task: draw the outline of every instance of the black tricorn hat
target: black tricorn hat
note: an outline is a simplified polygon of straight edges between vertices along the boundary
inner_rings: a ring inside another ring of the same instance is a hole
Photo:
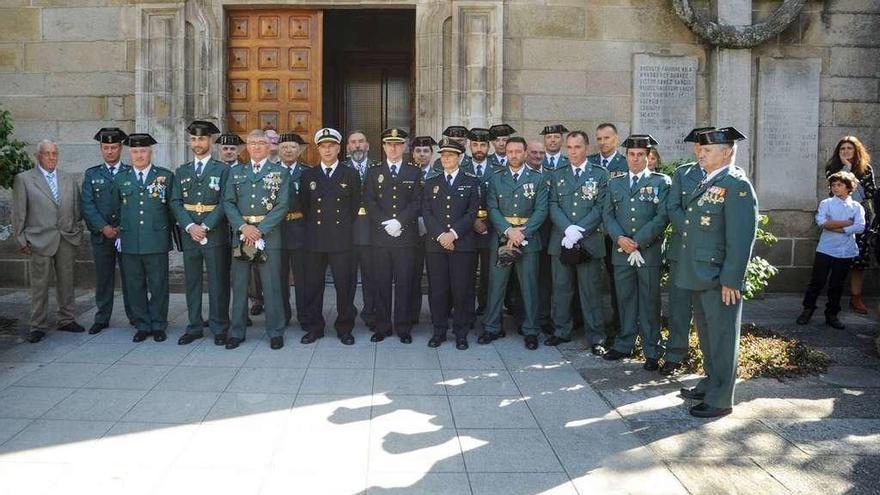
[[[226,133],[220,135],[215,141],[216,144],[224,145],[239,146],[245,144],[238,134],[231,133]]]
[[[649,149],[659,144],[650,134],[632,134],[622,144],[623,147],[630,149],[630,148]]]
[[[292,142],[296,143],[300,145],[304,145],[306,144],[304,140],[300,135],[295,133],[290,132],[288,133],[284,133],[279,136],[279,144],[286,142]]]
[[[488,142],[493,139],[491,131],[487,129],[483,128],[471,128],[467,136],[470,141],[477,142]]]
[[[456,153],[460,155],[465,152],[464,148],[461,144],[454,140],[448,137],[444,136],[439,143],[439,153],[447,152],[451,152]]]
[[[570,132],[564,125],[560,124],[554,124],[552,125],[546,125],[540,133],[540,135],[555,134],[562,134]]]
[[[158,142],[148,133],[136,133],[127,136],[127,137],[123,143],[127,146],[131,148],[138,147],[149,147]]]
[[[702,132],[697,135],[700,145],[725,144],[732,144],[737,141],[747,139],[746,136],[733,127],[726,127]]]
[[[710,126],[711,127],[701,127],[692,129],[688,135],[683,139],[683,142],[699,143],[697,136],[699,133],[716,129]]]
[[[510,248],[505,244],[498,247],[497,254],[497,265],[503,267],[508,267],[513,265],[516,261],[522,257],[523,253],[518,247]]]
[[[466,127],[459,125],[452,125],[454,126],[449,126],[443,131],[443,135],[448,137],[465,138],[468,136],[469,131]]]
[[[495,124],[497,125],[492,125],[489,129],[492,139],[499,137],[509,136],[517,132],[511,125],[505,124]]]
[[[188,125],[186,129],[189,134],[195,136],[210,136],[214,134],[219,134],[221,131],[217,128],[215,124],[209,121],[199,120],[194,120]]]
[[[94,136],[95,140],[101,143],[106,143],[110,144],[115,143],[123,143],[127,137],[127,134],[118,128],[114,127],[103,127]]]
[[[578,242],[571,248],[562,247],[560,253],[560,257],[559,259],[562,264],[568,266],[573,266],[584,263],[590,259],[590,256],[586,249]]]
[[[415,136],[412,141],[412,147],[432,147],[438,144],[437,143],[432,136]]]

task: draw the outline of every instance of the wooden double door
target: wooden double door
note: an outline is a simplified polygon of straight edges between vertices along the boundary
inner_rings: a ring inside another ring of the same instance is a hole
[[[296,132],[309,143],[313,143],[313,134],[322,125],[322,48],[323,14],[320,10],[230,10],[227,15],[228,37],[227,107],[226,128],[244,138],[253,129],[274,129],[277,133]],[[317,155],[314,146],[309,146],[301,160],[311,163],[316,163]]]

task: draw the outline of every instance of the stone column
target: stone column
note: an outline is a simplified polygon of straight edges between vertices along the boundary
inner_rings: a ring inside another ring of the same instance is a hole
[[[138,8],[138,23],[135,106],[137,132],[149,132],[160,144],[154,147],[153,160],[155,164],[172,168],[185,159],[185,150],[183,141],[185,105],[185,24],[184,3],[174,3],[143,5]]]
[[[710,54],[710,124],[716,126],[734,126],[750,139],[739,143],[736,164],[749,172],[751,167],[751,138],[752,102],[751,49],[741,49],[714,48]],[[733,25],[747,25],[752,23],[752,0],[715,0],[715,6],[718,22]]]

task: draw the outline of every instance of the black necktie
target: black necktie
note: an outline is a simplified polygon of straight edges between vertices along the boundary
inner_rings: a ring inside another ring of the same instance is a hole
[[[581,168],[576,168],[575,171],[575,178],[578,180],[581,174]]]
[[[638,182],[639,178],[636,174],[632,178],[631,189],[635,189],[636,186]]]
[[[116,171],[116,167],[114,166],[110,166],[109,168],[108,166],[109,173],[110,171],[111,176],[115,176]]]
[[[549,168],[551,169],[555,168],[555,157],[551,156],[549,159]]]
[[[145,184],[144,183],[144,176],[142,171],[138,172],[138,179],[141,185]]]
[[[518,181],[519,173],[517,172],[513,174],[513,181],[516,182]]]
[[[602,166],[606,168],[607,168],[608,164],[608,160],[604,158],[602,160]]]
[[[483,166],[481,165],[477,165],[476,170],[478,178],[479,176],[480,178],[483,174]]]
[[[390,171],[393,178],[397,178],[397,166],[395,165],[391,165],[390,167]]]
[[[453,175],[451,174],[447,174],[447,183],[449,187],[452,187],[453,179]]]
[[[196,175],[199,177],[201,177],[203,170],[203,162],[198,160],[196,170]]]
[[[325,171],[326,175],[328,178],[331,176],[332,168],[333,167],[325,167]]]

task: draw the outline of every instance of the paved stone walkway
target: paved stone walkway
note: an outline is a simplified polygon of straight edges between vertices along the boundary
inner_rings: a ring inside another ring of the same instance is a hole
[[[174,318],[167,343],[131,343],[132,330],[118,326],[96,336],[53,333],[37,345],[0,343],[0,457],[0,494],[193,494],[341,494],[372,493],[454,494],[755,493],[877,493],[880,482],[880,364],[861,343],[876,323],[859,316],[849,331],[837,335],[820,328],[798,328],[806,338],[812,333],[835,335],[815,344],[828,350],[839,363],[826,376],[786,382],[755,380],[742,384],[734,416],[710,422],[691,419],[676,391],[695,377],[669,381],[643,371],[638,363],[610,364],[583,352],[581,343],[529,352],[516,335],[498,341],[461,352],[448,343],[436,351],[426,347],[430,327],[424,323],[414,332],[415,342],[407,347],[394,340],[371,344],[365,327],[356,328],[357,344],[348,348],[329,336],[310,347],[297,343],[302,331],[289,329],[286,348],[271,352],[261,330],[262,316],[240,349],[227,351],[206,340],[187,346],[175,345],[186,320],[183,295],[172,295],[171,314]],[[785,324],[798,305],[792,298],[770,299],[747,304],[747,315]],[[24,291],[0,291],[0,308],[27,308]],[[78,292],[82,325],[91,324],[90,292]]]

